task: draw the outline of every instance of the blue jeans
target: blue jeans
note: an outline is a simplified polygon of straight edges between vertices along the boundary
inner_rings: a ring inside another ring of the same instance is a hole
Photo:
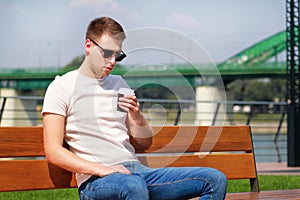
[[[133,173],[131,175],[116,173],[103,177],[92,176],[89,180],[83,183],[79,188],[79,195],[81,200],[101,199],[106,200],[168,200],[180,200],[192,198],[201,196],[201,200],[211,199],[209,200],[221,200],[225,198],[227,184],[225,175],[219,171],[211,168],[193,167],[178,167],[156,168],[150,168],[145,166],[138,162],[128,162],[123,164],[128,169]]]

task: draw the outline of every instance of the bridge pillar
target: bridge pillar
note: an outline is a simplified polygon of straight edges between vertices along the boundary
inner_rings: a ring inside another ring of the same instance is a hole
[[[27,99],[22,99],[16,98],[14,97],[21,96],[34,96],[34,93],[31,91],[18,91],[14,89],[7,89],[5,88],[0,90],[0,96],[1,98],[0,103],[2,112],[1,122],[1,126],[36,126],[38,122],[37,117],[38,119],[38,113],[36,112],[37,100]]]
[[[196,104],[196,109],[195,124],[198,125],[224,125],[225,121],[227,118],[227,114],[226,109],[227,105],[225,103],[225,98],[224,100],[225,95],[223,90],[215,86],[199,86],[195,88],[196,92],[196,98],[195,96]]]
[[[300,166],[300,126],[299,122],[300,118],[300,81],[299,83],[300,75],[300,44],[299,46],[300,32],[299,28],[300,20],[300,0],[286,0],[286,33],[287,31],[286,40],[286,49],[287,71],[287,100],[288,104],[287,108],[288,112],[288,135],[287,133],[288,141],[287,145],[288,155],[288,166],[293,167]]]

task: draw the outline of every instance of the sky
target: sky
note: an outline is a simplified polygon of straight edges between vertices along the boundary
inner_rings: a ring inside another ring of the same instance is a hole
[[[77,56],[84,54],[83,46],[86,28],[89,22],[96,17],[107,16],[114,18],[120,23],[131,38],[128,37],[128,46],[130,42],[146,40],[157,44],[168,40],[168,45],[175,45],[180,46],[181,52],[186,51],[197,53],[197,49],[191,46],[191,41],[203,49],[214,63],[218,63],[261,40],[285,29],[285,0],[161,0],[153,0],[149,1],[133,0],[38,0],[0,0],[0,68],[54,67],[60,67],[64,66]],[[124,44],[124,48],[128,50],[129,55],[123,64],[141,64],[145,62],[161,63],[178,61],[172,55],[156,50],[154,55],[146,50],[140,54],[136,53]],[[148,35],[135,30],[147,29],[154,30],[163,30],[166,34],[162,37],[155,35],[150,31]],[[178,37],[189,38],[181,41]]]

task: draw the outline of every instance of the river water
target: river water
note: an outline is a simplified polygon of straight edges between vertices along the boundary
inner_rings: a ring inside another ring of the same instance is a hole
[[[277,162],[281,161],[282,162],[286,162],[287,160],[287,135],[285,134],[280,134],[278,138],[277,139],[277,143],[274,143],[275,135],[273,134],[264,133],[261,133],[252,135],[256,162]]]

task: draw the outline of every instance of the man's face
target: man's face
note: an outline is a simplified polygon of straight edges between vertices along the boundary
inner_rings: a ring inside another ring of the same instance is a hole
[[[120,52],[122,52],[122,41],[114,38],[108,35],[103,35],[102,37],[97,39],[92,40],[88,40],[85,42],[89,42],[90,47],[89,50],[90,67],[93,74],[98,78],[103,78],[109,75],[116,63],[116,56],[120,55]],[[110,50],[111,51],[106,51],[106,50]]]

